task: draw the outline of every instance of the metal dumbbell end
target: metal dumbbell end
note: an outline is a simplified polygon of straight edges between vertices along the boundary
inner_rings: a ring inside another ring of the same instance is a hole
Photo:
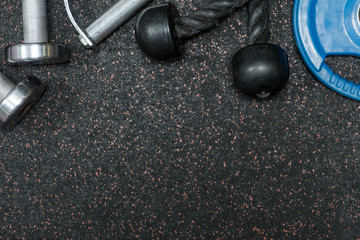
[[[118,28],[127,21],[147,4],[151,2],[151,0],[120,0],[92,23],[83,31],[81,29],[77,24],[72,16],[68,3],[68,0],[64,0],[67,11],[71,21],[74,26],[80,34],[79,37],[81,43],[87,48],[91,48],[96,47],[96,45],[100,43]]]
[[[17,85],[7,78],[4,74],[0,73],[0,128],[5,129],[10,129],[16,125],[26,114],[32,107],[40,98],[43,94],[45,90],[45,85],[36,78],[32,76],[25,80],[21,82]]]
[[[7,63],[14,64],[49,64],[62,63],[68,61],[68,49],[64,44],[48,42],[47,21],[46,0],[22,0],[23,18],[24,43],[17,44],[7,47],[5,51],[5,59]]]

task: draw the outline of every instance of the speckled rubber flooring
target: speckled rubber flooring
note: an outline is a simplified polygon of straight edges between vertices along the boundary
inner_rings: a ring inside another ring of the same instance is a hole
[[[32,74],[46,83],[47,92],[37,105],[14,130],[0,133],[0,239],[352,239],[360,239],[360,137],[359,102],[347,99],[329,90],[312,77],[302,62],[294,42],[291,17],[293,0],[272,0],[272,42],[281,46],[287,50],[291,67],[290,82],[282,93],[267,101],[257,101],[244,96],[235,89],[229,70],[231,56],[240,48],[245,46],[247,12],[241,9],[214,29],[186,43],[186,54],[182,60],[168,63],[155,62],[144,57],[137,46],[134,36],[135,17],[102,43],[97,51],[85,50],[77,40],[75,31],[67,17],[62,1],[49,0],[49,35],[51,40],[66,43],[71,50],[71,60],[67,64],[51,66],[10,66],[3,61],[0,70],[16,82]],[[1,1],[0,10],[2,18],[0,48],[22,41],[21,1]],[[80,0],[71,2],[80,24],[85,26],[117,0]],[[359,60],[348,57],[335,57],[328,60],[329,65],[339,73],[355,81],[360,79]],[[201,4],[201,0],[175,0],[180,13],[185,14]],[[0,50],[0,57],[4,60],[4,53]]]

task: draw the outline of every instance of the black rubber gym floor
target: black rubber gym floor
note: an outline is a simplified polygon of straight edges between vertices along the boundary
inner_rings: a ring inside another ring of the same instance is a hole
[[[290,82],[281,93],[266,101],[255,100],[245,96],[235,89],[230,72],[230,58],[237,50],[245,46],[247,18],[246,9],[240,9],[214,29],[186,42],[186,52],[183,59],[166,63],[151,61],[141,53],[135,41],[134,30],[136,16],[102,43],[97,51],[85,50],[76,37],[75,31],[67,17],[62,1],[48,0],[49,39],[66,43],[71,50],[71,60],[68,64],[48,66],[11,66],[2,61],[0,70],[17,83],[29,75],[34,75],[46,83],[48,91],[26,118],[13,131],[0,133],[0,239],[260,239],[360,239],[360,170],[359,143],[360,137],[359,102],[345,98],[326,88],[311,75],[303,63],[295,46],[292,29],[292,0],[271,0],[271,42],[285,48],[288,54],[291,68]],[[2,20],[0,44],[1,48],[22,41],[21,1],[3,1],[0,6]],[[117,0],[79,1],[71,3],[81,25],[86,26]],[[360,79],[359,59],[347,57],[335,57],[328,60],[329,65],[339,73],[355,81]],[[175,0],[179,13],[185,14],[199,6],[203,0]],[[0,57],[4,60],[4,52],[0,51]]]

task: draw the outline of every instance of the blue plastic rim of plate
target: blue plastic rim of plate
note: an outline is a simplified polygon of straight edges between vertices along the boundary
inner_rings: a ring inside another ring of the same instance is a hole
[[[359,17],[360,5],[360,0],[294,0],[293,22],[295,38],[298,48],[303,59],[308,68],[316,78],[329,88],[349,98],[360,101],[360,85],[346,79],[334,73],[332,69],[326,65],[325,60],[327,56],[345,55],[360,57],[360,21]]]

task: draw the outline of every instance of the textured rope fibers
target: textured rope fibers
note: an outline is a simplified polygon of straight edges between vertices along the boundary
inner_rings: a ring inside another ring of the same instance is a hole
[[[242,7],[247,4],[249,9],[249,44],[252,44],[267,41],[270,35],[269,26],[269,17],[268,0],[213,0],[207,5],[193,12],[187,16],[181,16],[176,19],[175,28],[177,33],[177,37],[183,39],[187,39],[212,28],[221,20],[229,16],[234,10]]]

